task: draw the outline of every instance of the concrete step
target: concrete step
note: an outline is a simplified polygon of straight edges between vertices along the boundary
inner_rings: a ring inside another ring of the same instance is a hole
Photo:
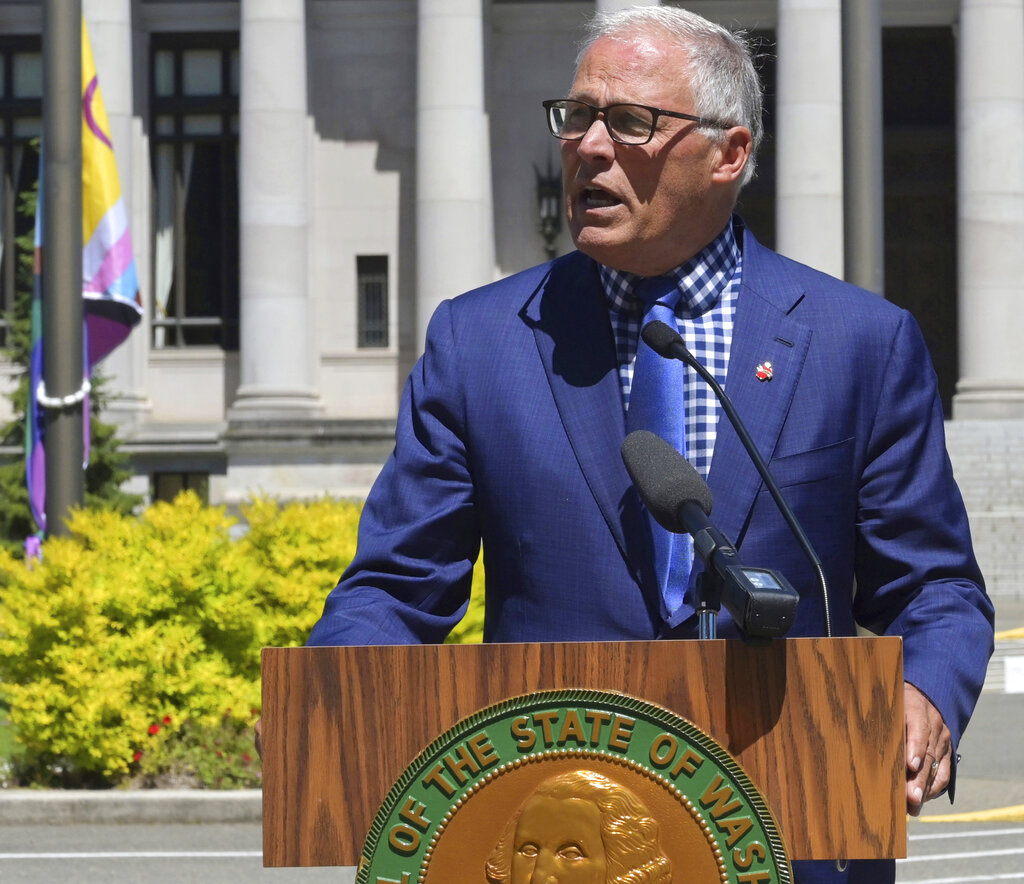
[[[945,426],[948,452],[968,511],[975,549],[990,594],[993,598],[1024,600],[1024,421],[976,421],[948,421]]]
[[[996,640],[995,650],[989,664],[982,693],[1003,693],[1024,694],[1024,639],[1012,639],[1008,640]]]

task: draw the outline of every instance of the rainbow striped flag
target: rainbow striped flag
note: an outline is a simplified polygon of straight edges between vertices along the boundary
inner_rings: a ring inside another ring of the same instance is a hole
[[[100,91],[86,26],[82,21],[82,71],[83,81],[82,116],[83,238],[83,294],[87,319],[87,358],[90,369],[122,343],[142,317],[141,301],[126,208],[122,195],[106,112]]]
[[[81,25],[82,95],[83,276],[82,293],[84,300],[84,379],[90,377],[93,367],[124,341],[143,316],[126,207],[122,195],[105,106],[101,94],[85,20]],[[43,191],[41,174],[36,219],[36,272],[32,310],[32,354],[30,366],[30,399],[27,411],[26,454],[26,475],[33,518],[42,535],[46,529],[45,502],[45,406],[40,400],[42,373],[42,329],[43,287],[41,277]],[[83,461],[88,462],[89,426],[89,398],[83,402],[85,450]]]

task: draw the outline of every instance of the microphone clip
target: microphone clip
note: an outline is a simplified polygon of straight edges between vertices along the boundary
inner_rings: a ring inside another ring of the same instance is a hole
[[[770,569],[743,565],[734,546],[714,525],[707,524],[692,534],[694,552],[705,564],[705,569],[697,578],[697,613],[700,638],[715,638],[717,617],[723,603],[744,636],[751,639],[769,639],[785,636],[793,624],[799,595],[782,574]]]

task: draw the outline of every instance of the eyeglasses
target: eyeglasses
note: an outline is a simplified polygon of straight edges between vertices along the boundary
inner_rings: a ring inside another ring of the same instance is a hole
[[[610,137],[618,143],[629,145],[640,145],[648,143],[653,136],[659,117],[664,116],[695,122],[702,126],[724,129],[730,128],[729,124],[689,114],[635,104],[614,104],[603,107],[596,107],[581,101],[569,99],[558,99],[542,101],[551,135],[563,140],[577,141],[583,138],[600,115]]]
[[[616,142],[628,145],[640,145],[648,143],[653,137],[659,117],[663,116],[691,121],[703,126],[724,130],[730,128],[730,124],[690,114],[635,104],[618,103],[602,107],[597,107],[578,100],[566,99],[558,99],[541,102],[546,111],[549,129],[552,135],[563,140],[577,141],[583,138],[600,114],[610,137]]]

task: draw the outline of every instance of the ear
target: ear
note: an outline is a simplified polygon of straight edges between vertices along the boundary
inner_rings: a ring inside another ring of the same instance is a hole
[[[712,171],[712,180],[718,183],[726,184],[739,181],[750,155],[752,147],[752,137],[748,128],[741,126],[736,126],[725,131],[722,143],[718,147],[716,163]]]

